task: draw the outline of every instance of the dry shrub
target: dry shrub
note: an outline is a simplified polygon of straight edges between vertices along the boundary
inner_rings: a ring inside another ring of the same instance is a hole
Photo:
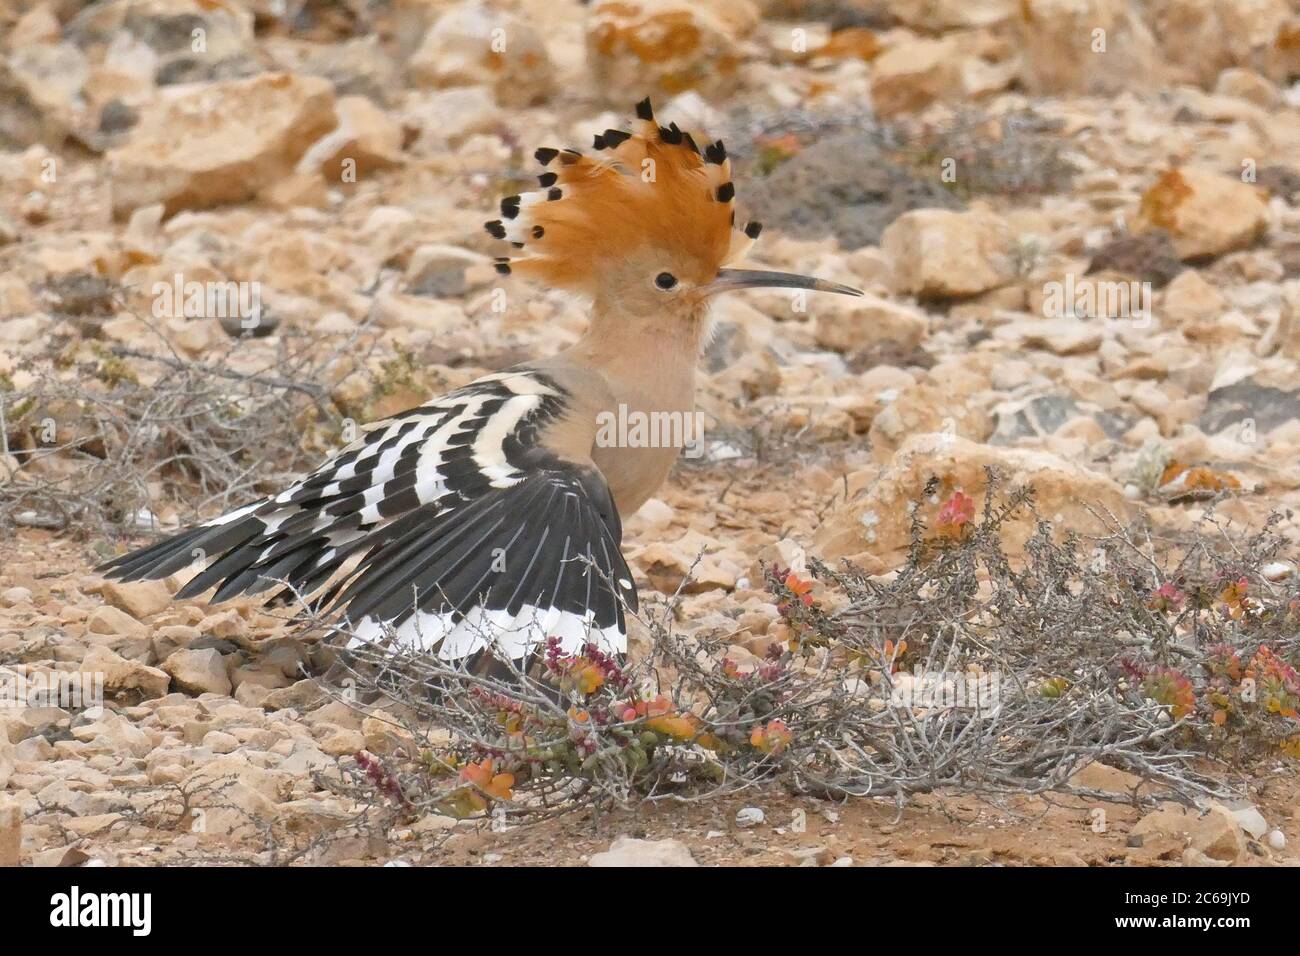
[[[0,530],[21,526],[47,527],[100,537],[157,528],[153,510],[160,498],[174,503],[187,518],[224,510],[274,489],[317,460],[324,449],[337,443],[342,415],[330,396],[340,377],[355,367],[361,331],[341,342],[327,343],[309,333],[284,328],[265,358],[252,364],[240,352],[248,343],[237,339],[195,361],[175,352],[159,333],[137,347],[91,342],[89,359],[75,344],[52,339],[44,353],[25,359],[18,368],[35,376],[33,386],[15,390],[12,378],[0,377]]]
[[[915,523],[910,557],[888,580],[811,561],[813,581],[774,567],[768,581],[781,610],[767,658],[737,661],[728,635],[686,635],[673,630],[675,597],[643,616],[651,651],[626,667],[593,649],[565,656],[553,642],[531,670],[495,677],[416,654],[363,650],[351,658],[348,699],[380,700],[394,723],[386,745],[358,755],[346,791],[382,795],[400,817],[425,813],[527,819],[647,799],[705,800],[775,781],[797,792],[833,797],[883,795],[899,800],[933,790],[993,797],[1061,790],[1107,799],[1140,799],[1071,788],[1070,776],[1097,759],[1146,780],[1145,801],[1229,795],[1222,781],[1229,766],[1294,752],[1300,687],[1294,677],[1300,597],[1259,574],[1281,546],[1269,529],[1239,542],[1209,520],[1187,541],[1155,541],[1112,521],[1113,533],[1099,539],[1055,538],[1047,522],[1015,558],[1005,553],[997,530],[1012,516],[1034,506],[1029,489],[990,495],[981,516],[959,491],[946,502],[934,527]]]

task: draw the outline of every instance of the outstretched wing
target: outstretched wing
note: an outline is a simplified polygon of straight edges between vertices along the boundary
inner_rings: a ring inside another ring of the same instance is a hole
[[[613,653],[627,649],[623,604],[636,608],[636,593],[620,550],[621,522],[603,477],[591,463],[563,456],[545,444],[548,431],[574,412],[571,396],[550,374],[528,368],[487,376],[434,401],[365,427],[364,435],[283,492],[177,534],[153,546],[119,557],[99,570],[124,581],[162,578],[201,560],[204,568],[178,592],[189,598],[216,586],[212,601],[265,592],[281,582],[288,586],[270,600],[312,595],[326,613],[339,612],[361,642],[394,638],[405,646],[436,652],[444,660],[458,660],[488,650],[517,661],[550,635],[559,636],[566,651],[590,641]]]

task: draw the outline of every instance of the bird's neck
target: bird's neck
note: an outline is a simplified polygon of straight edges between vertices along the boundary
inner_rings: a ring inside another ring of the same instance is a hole
[[[707,311],[703,309],[684,314],[643,316],[628,313],[615,305],[603,306],[597,302],[586,334],[565,353],[569,358],[603,374],[618,402],[633,410],[650,411],[690,411],[694,409],[695,367],[707,331]]]

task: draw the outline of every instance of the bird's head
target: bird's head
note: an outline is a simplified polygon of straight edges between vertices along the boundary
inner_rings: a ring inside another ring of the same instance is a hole
[[[539,189],[501,200],[502,218],[484,224],[490,235],[513,243],[518,253],[496,260],[499,273],[517,274],[590,297],[600,306],[640,315],[697,311],[717,293],[757,287],[784,288],[861,295],[856,289],[805,275],[737,268],[762,229],[757,221],[736,226],[731,165],[721,140],[703,147],[675,124],[659,126],[648,99],[638,104],[632,131],[608,130],[596,137],[590,154],[570,149],[541,148],[534,154],[545,170],[539,176]]]

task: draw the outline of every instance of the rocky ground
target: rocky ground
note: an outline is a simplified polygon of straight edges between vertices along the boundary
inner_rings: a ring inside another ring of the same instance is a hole
[[[286,341],[311,352],[319,417],[290,404],[260,438],[276,453],[157,466],[147,439],[127,455],[84,438],[84,406],[7,400],[0,474],[0,664],[16,674],[103,673],[105,708],[0,707],[0,861],[42,865],[190,860],[578,863],[604,852],[714,863],[1293,863],[1300,827],[1296,761],[1282,758],[1234,777],[1244,801],[1197,816],[1075,799],[983,802],[957,794],[839,806],[766,791],[712,804],[664,804],[504,831],[438,818],[382,833],[328,840],[357,810],[311,777],[361,749],[383,748],[383,721],[324,698],[300,670],[314,666],[314,643],[250,603],[173,602],[165,585],[111,586],[89,570],[153,523],[173,527],[315,461],[346,428],[574,339],[583,311],[565,298],[498,279],[481,222],[529,177],[534,146],[585,145],[649,92],[661,115],[725,138],[735,160],[738,202],[767,225],[753,260],[861,286],[864,300],[751,292],[719,304],[718,333],[701,362],[709,442],[625,528],[625,549],[644,595],[671,594],[692,570],[677,626],[729,634],[737,652],[764,652],[778,608],[762,587],[761,560],[799,567],[806,552],[887,575],[907,554],[911,504],[932,475],[981,499],[987,464],[1036,489],[1041,513],[1062,529],[1097,531],[1099,510],[1166,535],[1191,530],[1216,494],[1218,515],[1251,530],[1276,511],[1280,535],[1300,542],[1300,210],[1290,201],[1300,186],[1300,10],[1283,1],[970,0],[455,2],[432,0],[0,0],[0,401],[58,382],[96,394],[163,381],[179,361],[262,379],[279,371]],[[158,289],[183,282],[256,284],[263,312],[243,338],[240,315],[188,311]],[[1092,788],[1125,793],[1138,782],[1093,766]],[[85,457],[142,468],[125,482]],[[620,835],[682,844],[616,844]]]

